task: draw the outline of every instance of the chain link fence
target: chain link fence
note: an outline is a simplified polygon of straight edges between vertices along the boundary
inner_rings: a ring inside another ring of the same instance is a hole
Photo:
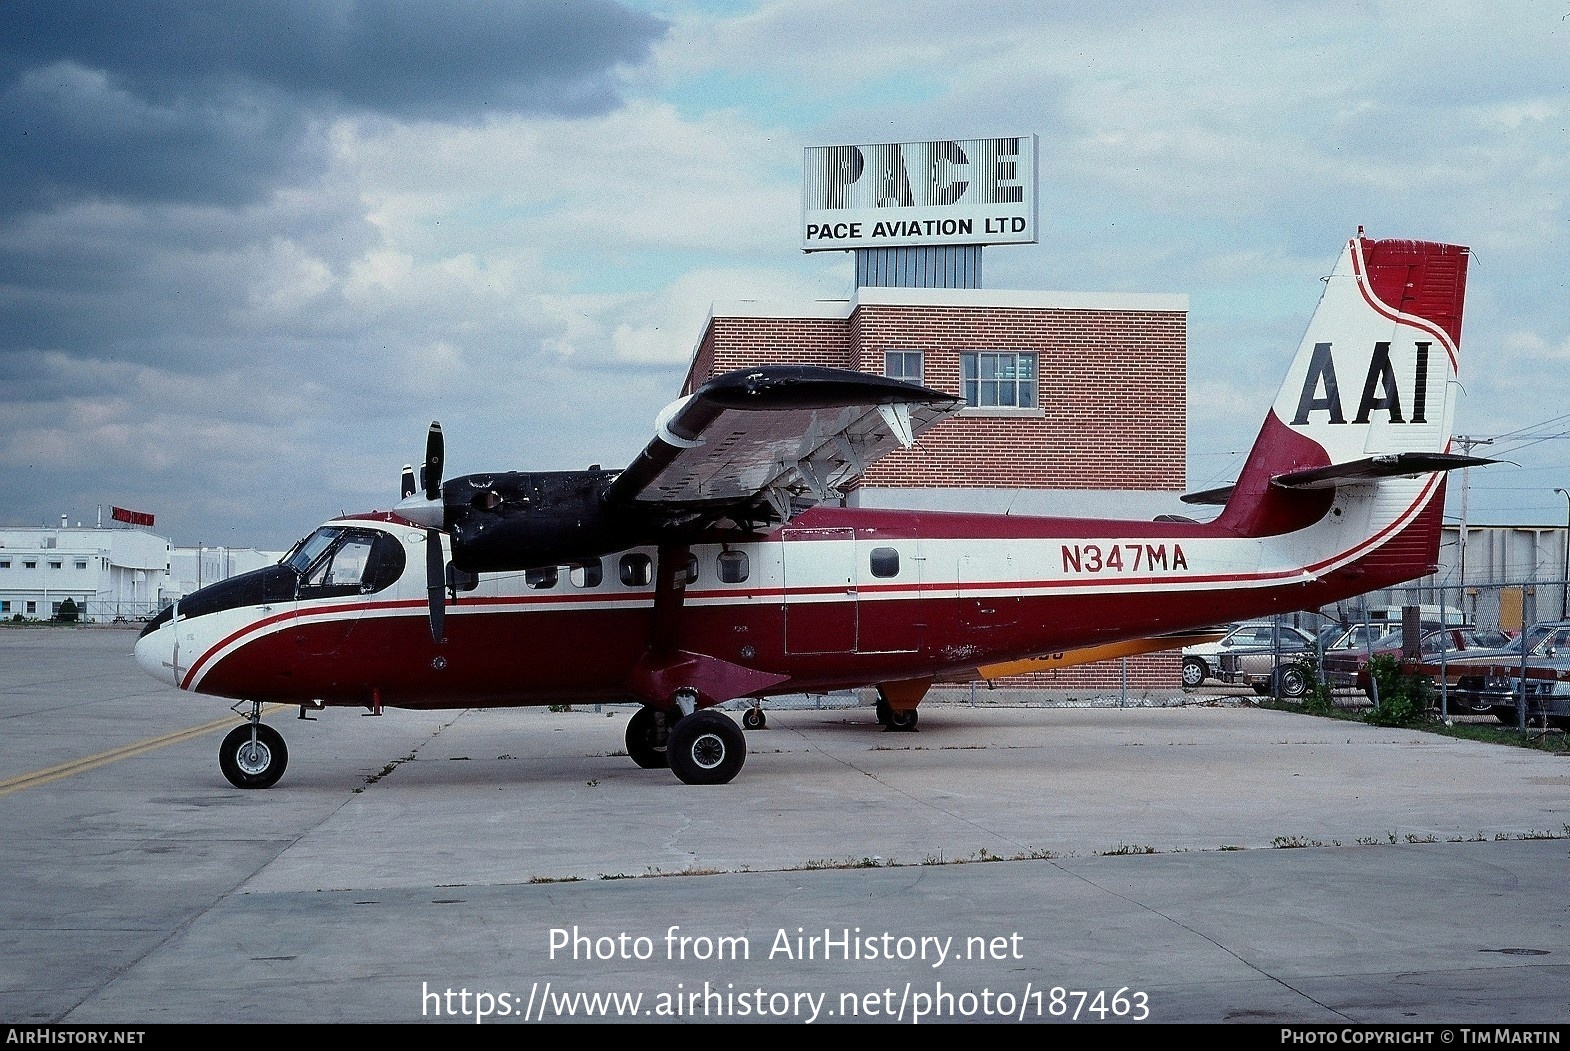
[[[0,620],[16,623],[32,622],[110,624],[130,624],[146,622],[161,611],[163,605],[153,602],[134,602],[111,600],[73,599],[10,600],[8,609],[0,611]]]

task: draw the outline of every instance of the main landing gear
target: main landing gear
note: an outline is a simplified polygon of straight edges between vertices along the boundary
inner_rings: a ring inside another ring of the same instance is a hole
[[[630,718],[626,732],[626,748],[635,763],[644,768],[668,767],[682,782],[691,785],[728,784],[741,770],[746,758],[745,735],[733,720],[721,712],[712,709],[697,711],[681,717],[679,709],[666,712],[643,706]]]
[[[220,768],[228,781],[237,788],[252,789],[269,788],[281,778],[287,765],[288,753],[283,737],[278,731],[260,721],[261,702],[251,702],[251,712],[245,724],[235,728],[224,738],[219,751]]]
[[[913,732],[917,730],[918,710],[913,708],[903,710],[894,708],[890,703],[880,697],[876,703],[875,709],[877,720],[888,732]]]

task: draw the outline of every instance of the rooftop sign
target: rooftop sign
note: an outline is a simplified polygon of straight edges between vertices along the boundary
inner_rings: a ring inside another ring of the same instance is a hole
[[[803,251],[927,245],[1031,243],[1037,242],[1037,137],[1033,136],[811,147],[805,149],[803,195]]]

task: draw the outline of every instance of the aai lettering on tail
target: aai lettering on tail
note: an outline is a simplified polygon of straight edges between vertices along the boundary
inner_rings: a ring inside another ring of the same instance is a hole
[[[1380,410],[1386,412],[1391,423],[1425,423],[1431,341],[1416,341],[1414,373],[1410,401],[1410,415],[1404,415],[1400,387],[1391,358],[1391,342],[1377,341],[1371,354],[1356,413],[1351,423],[1370,424],[1373,411]],[[1312,413],[1322,411],[1327,414],[1326,423],[1343,424],[1348,422],[1344,411],[1330,342],[1317,342],[1314,347],[1296,409],[1291,422],[1294,427],[1308,424]]]

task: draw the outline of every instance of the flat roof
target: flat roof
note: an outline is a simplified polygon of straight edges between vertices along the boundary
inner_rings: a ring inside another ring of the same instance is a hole
[[[1190,307],[1187,294],[1165,293],[1141,293],[882,287],[860,287],[852,299],[842,300],[792,301],[738,300],[714,302],[710,317],[745,317],[847,319],[859,306],[910,306],[1060,310],[1175,312],[1186,313]]]

